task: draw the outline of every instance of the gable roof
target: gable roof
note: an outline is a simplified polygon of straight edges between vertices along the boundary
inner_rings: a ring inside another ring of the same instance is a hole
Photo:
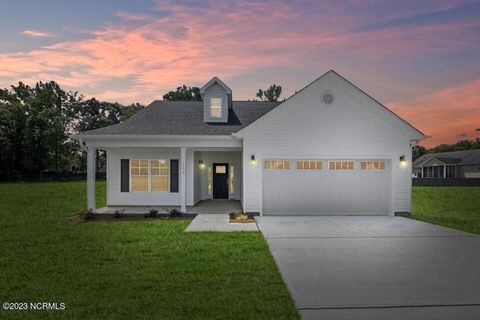
[[[222,81],[217,77],[215,76],[203,86],[200,89],[200,93],[203,95],[208,88],[214,84],[217,84],[221,86],[226,92],[226,93],[231,95],[232,94],[232,90]]]
[[[457,151],[451,152],[447,152],[427,154],[422,155],[422,156],[414,161],[413,164],[414,167],[421,167],[423,164],[432,159],[436,159],[446,164],[456,164],[460,165],[473,164],[480,164],[480,148],[475,150]]]
[[[84,132],[81,135],[89,136],[94,135],[229,135],[240,130],[254,121],[261,116],[277,106],[280,102],[244,101],[233,101],[232,110],[229,111],[228,123],[205,123],[203,117],[203,101],[163,101],[157,100],[124,122],[109,126]]]
[[[321,79],[329,75],[334,75],[338,79],[339,79],[345,84],[354,90],[355,90],[367,99],[374,103],[380,110],[385,112],[388,115],[395,121],[399,123],[412,133],[416,140],[426,139],[428,137],[423,133],[417,129],[405,120],[392,111],[372,97],[345,78],[333,70],[330,70],[324,74],[313,81],[294,94],[287,98],[286,100],[282,101],[282,105],[287,102],[294,97],[302,93],[306,89]],[[236,134],[241,137],[246,131],[250,129],[253,125],[247,128],[241,130]],[[270,114],[265,114],[260,121],[256,121],[255,124],[258,124],[262,120],[268,117]],[[279,106],[275,111],[279,110],[283,106]]]

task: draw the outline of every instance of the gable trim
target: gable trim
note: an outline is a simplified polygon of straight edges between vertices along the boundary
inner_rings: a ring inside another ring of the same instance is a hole
[[[227,95],[231,95],[232,94],[232,90],[222,81],[216,76],[215,76],[203,86],[200,88],[200,92],[202,96],[203,96],[206,90],[215,83],[219,85],[226,91]]]

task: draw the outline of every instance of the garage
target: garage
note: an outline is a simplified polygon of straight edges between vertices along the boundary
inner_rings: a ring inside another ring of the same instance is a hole
[[[390,161],[385,159],[293,159],[265,159],[262,164],[262,186],[263,214],[389,214],[391,165]]]

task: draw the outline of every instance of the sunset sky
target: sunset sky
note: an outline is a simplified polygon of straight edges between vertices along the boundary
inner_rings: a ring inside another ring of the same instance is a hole
[[[149,103],[179,85],[200,86],[216,74],[233,89],[234,100],[254,99],[257,90],[275,83],[282,86],[287,97],[330,69],[335,70],[431,137],[423,145],[430,146],[480,136],[475,131],[480,125],[480,1],[445,0],[417,1],[354,0],[346,1],[211,1],[98,0],[68,1],[64,0],[32,1],[19,0],[3,2],[0,14],[0,88],[21,81],[32,84],[38,81],[56,80],[64,88],[109,101]]]

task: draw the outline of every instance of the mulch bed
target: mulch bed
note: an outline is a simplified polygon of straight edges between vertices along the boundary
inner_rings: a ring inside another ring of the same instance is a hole
[[[142,214],[122,214],[121,217],[118,217],[114,214],[105,214],[94,214],[90,215],[88,219],[84,219],[80,214],[76,214],[67,218],[71,222],[87,222],[110,221],[139,221],[162,220],[193,220],[197,214],[193,214],[185,213],[178,217],[172,217],[168,214],[159,214],[155,217],[146,217]]]
[[[255,219],[253,215],[248,215],[248,218],[245,220],[236,220],[235,217],[235,213],[230,213],[229,216],[230,217],[229,222],[232,223],[255,223]]]

